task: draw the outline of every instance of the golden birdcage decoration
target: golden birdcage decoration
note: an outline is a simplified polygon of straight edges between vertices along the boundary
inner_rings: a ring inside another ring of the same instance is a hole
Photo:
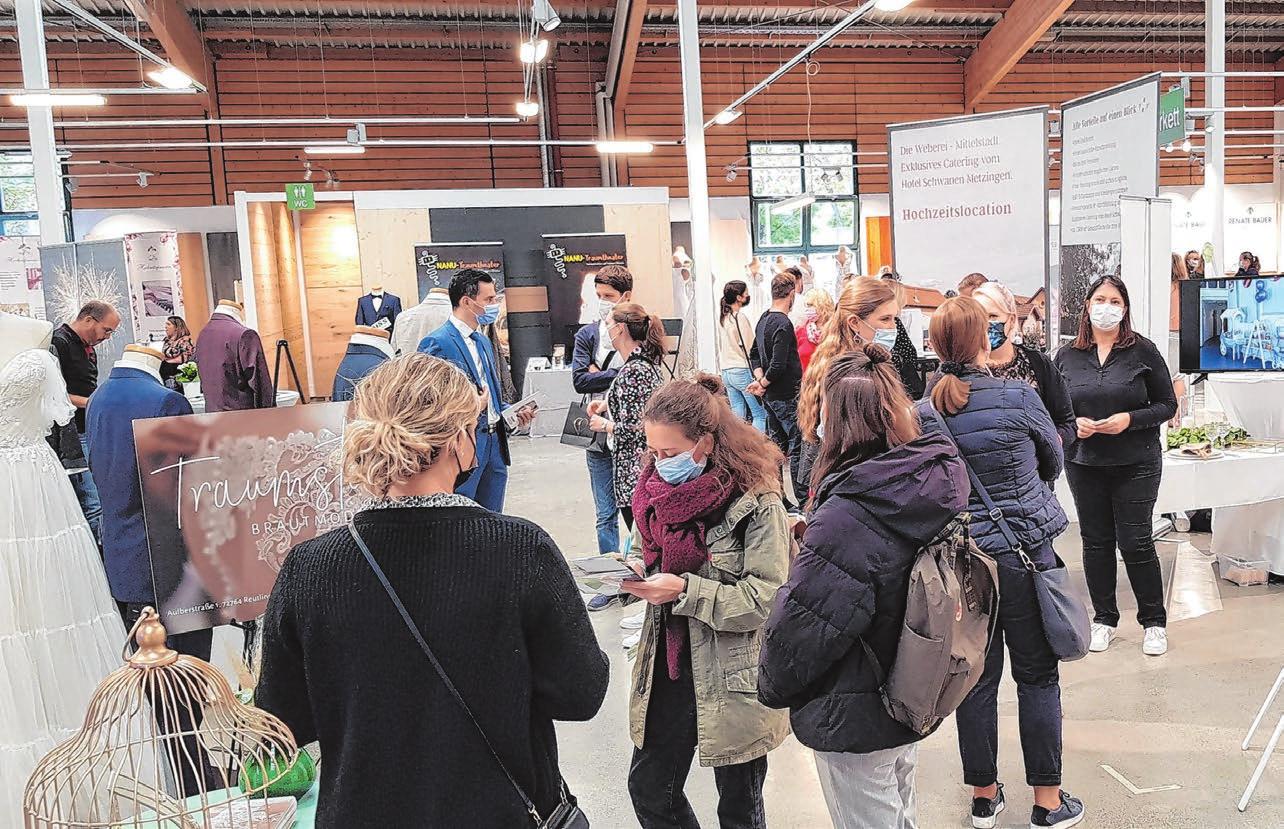
[[[82,730],[50,751],[37,765],[26,787],[23,802],[26,829],[256,829],[279,826],[283,800],[268,798],[267,790],[289,773],[300,753],[289,729],[276,717],[239,701],[224,676],[210,664],[167,648],[165,630],[153,608],[146,608],[129,636],[139,647],[131,656],[126,645],[125,664],[104,679],[93,694]]]

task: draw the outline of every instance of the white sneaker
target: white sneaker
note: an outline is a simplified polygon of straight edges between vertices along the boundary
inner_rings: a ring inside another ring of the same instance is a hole
[[[644,602],[636,614],[624,616],[619,623],[619,627],[623,630],[628,630],[633,631],[640,630],[643,624],[649,605]]]
[[[1091,639],[1089,649],[1090,652],[1105,652],[1114,636],[1115,628],[1102,624],[1094,622],[1091,627]]]
[[[624,637],[622,641],[622,646],[626,651],[639,645],[641,633],[640,630]]]
[[[1164,655],[1168,649],[1168,642],[1165,628],[1156,626],[1145,628],[1142,650],[1145,655],[1154,656]]]

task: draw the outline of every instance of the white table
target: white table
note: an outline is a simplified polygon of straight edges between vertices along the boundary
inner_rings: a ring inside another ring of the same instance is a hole
[[[1213,460],[1183,459],[1165,453],[1163,473],[1156,509],[1157,514],[1200,509],[1214,509],[1213,553],[1267,560],[1272,563],[1271,571],[1284,574],[1284,454],[1235,450]],[[1056,494],[1071,521],[1077,520],[1077,512],[1064,474],[1057,482]]]
[[[277,407],[283,407],[296,405],[300,401],[300,396],[298,392],[291,390],[281,390],[277,392],[276,401]],[[203,395],[202,396],[190,397],[188,401],[192,404],[194,414],[201,414],[205,413],[205,399]]]
[[[551,369],[526,372],[522,393],[522,397],[537,396],[539,409],[530,431],[531,437],[557,436],[561,435],[570,401],[578,402],[583,396],[574,391],[571,368]]]

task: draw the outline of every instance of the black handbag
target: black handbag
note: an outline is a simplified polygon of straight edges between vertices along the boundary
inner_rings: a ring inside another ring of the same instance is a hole
[[[1062,661],[1073,661],[1083,658],[1088,652],[1091,636],[1091,622],[1085,605],[1070,589],[1069,572],[1061,558],[1057,555],[1054,567],[1040,571],[1027,554],[1006,519],[1001,509],[996,506],[983,484],[960,451],[960,457],[964,462],[972,486],[1013,553],[1017,554],[1033,580],[1045,634],[1052,652]],[[954,441],[954,436],[941,413],[929,405],[944,434]]]
[[[416,641],[427,657],[443,683],[474,725],[486,746],[518,795],[534,823],[540,829],[590,829],[588,819],[578,805],[569,801],[564,779],[559,778],[561,800],[546,820],[542,818],[534,804],[508,770],[466,702],[437,659],[388,580],[354,525],[349,524],[350,533]]]
[[[590,414],[586,411],[590,396],[585,394],[578,403],[572,401],[569,405],[560,440],[561,444],[573,446],[600,453],[609,453],[606,432],[596,432],[589,428]],[[611,350],[604,361],[603,371],[607,370],[616,353]]]

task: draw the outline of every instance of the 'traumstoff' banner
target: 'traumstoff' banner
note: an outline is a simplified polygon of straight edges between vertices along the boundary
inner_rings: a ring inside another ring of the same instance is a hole
[[[1062,135],[1060,209],[1060,276],[1055,305],[1061,312],[1052,322],[1062,336],[1074,336],[1090,282],[1102,274],[1118,272],[1120,265],[1120,195],[1154,197],[1158,195],[1158,152],[1160,75],[1156,73],[1064,104],[1061,109]]]
[[[545,270],[549,301],[551,334],[553,343],[566,345],[568,356],[574,343],[569,329],[580,323],[582,311],[597,301],[593,281],[598,269],[608,265],[628,266],[625,234],[594,234],[544,235]]]
[[[504,259],[502,242],[470,242],[466,243],[426,243],[414,245],[419,301],[423,300],[432,288],[447,288],[455,275],[461,270],[472,269],[484,271],[494,278],[498,292],[504,290]]]
[[[952,288],[966,275],[976,271],[1005,284],[1018,297],[1029,298],[1046,285],[1048,265],[1047,182],[1047,106],[889,126],[892,229],[895,267],[906,283],[944,291]]]
[[[278,572],[292,546],[347,523],[359,497],[341,482],[342,437],[347,403],[330,403],[141,420],[134,422],[135,445],[142,486],[144,516],[158,610],[169,633],[174,634],[255,618],[263,613]]]

